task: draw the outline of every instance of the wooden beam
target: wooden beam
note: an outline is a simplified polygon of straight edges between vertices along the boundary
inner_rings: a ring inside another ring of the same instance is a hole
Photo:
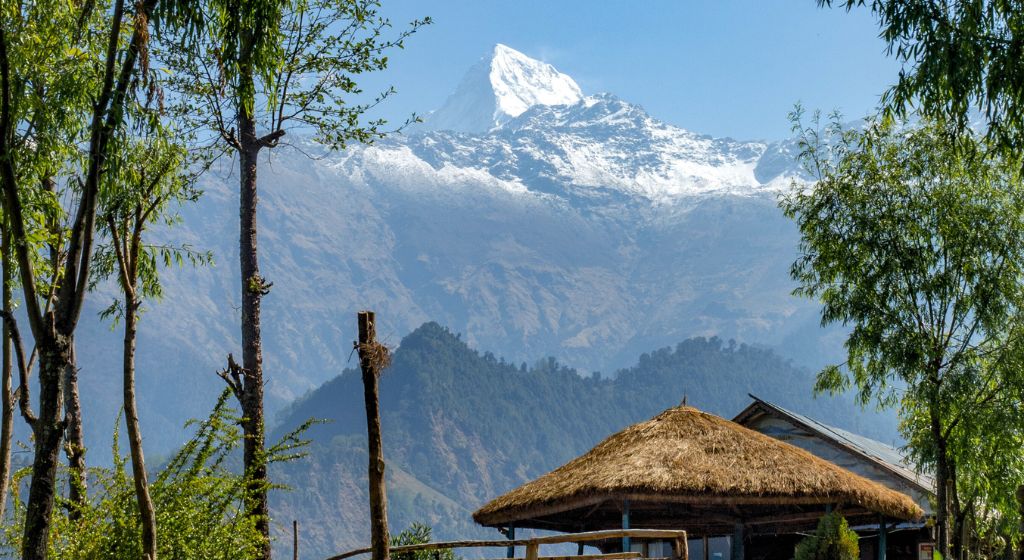
[[[820,512],[800,512],[802,513],[784,514],[770,516],[753,518],[744,520],[744,525],[755,525],[776,524],[789,523],[812,522],[817,522],[824,515]]]

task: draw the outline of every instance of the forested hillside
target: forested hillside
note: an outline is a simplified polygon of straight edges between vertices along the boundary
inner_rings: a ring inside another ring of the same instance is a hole
[[[687,398],[690,404],[729,418],[749,403],[748,391],[834,424],[890,441],[896,428],[885,416],[865,415],[848,402],[811,397],[812,372],[794,366],[769,350],[699,337],[641,356],[636,366],[608,375],[582,375],[547,358],[532,364],[512,364],[490,353],[473,350],[457,335],[435,323],[426,323],[403,339],[381,384],[382,418],[389,473],[390,519],[397,530],[414,521],[430,522],[441,539],[475,532],[469,513],[487,500],[578,455],[618,429],[651,416]],[[367,542],[365,424],[360,376],[356,370],[348,370],[291,406],[282,416],[279,432],[312,417],[331,420],[313,428],[311,456],[280,469],[276,477],[293,489],[276,495],[275,518],[283,530],[294,517],[310,530],[303,532],[303,549],[313,557]]]

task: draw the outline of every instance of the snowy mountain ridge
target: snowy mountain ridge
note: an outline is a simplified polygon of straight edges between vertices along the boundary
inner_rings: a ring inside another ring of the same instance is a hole
[[[429,116],[425,126],[406,137],[397,137],[364,150],[355,150],[344,157],[368,157],[379,164],[397,169],[415,164],[408,159],[413,156],[431,164],[439,173],[454,174],[447,166],[484,171],[501,181],[501,187],[527,193],[532,190],[521,185],[525,176],[545,179],[558,185],[557,194],[591,199],[612,191],[658,204],[672,203],[675,199],[712,194],[745,195],[776,193],[788,187],[798,172],[789,153],[779,162],[779,152],[787,150],[784,143],[745,142],[694,133],[654,119],[641,108],[609,94],[583,96],[574,81],[551,66],[498,44],[490,57],[471,69],[443,107]],[[472,108],[495,107],[485,121],[475,119]],[[481,79],[482,68],[489,71],[486,81]]]

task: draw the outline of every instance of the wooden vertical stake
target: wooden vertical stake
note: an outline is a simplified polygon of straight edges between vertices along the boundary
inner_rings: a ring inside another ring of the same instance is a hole
[[[674,543],[674,552],[675,557],[681,560],[688,560],[689,556],[688,549],[688,542],[687,538],[677,538]]]
[[[298,527],[297,520],[293,520],[293,560],[298,560]]]
[[[387,502],[385,482],[385,463],[383,455],[379,402],[379,390],[378,377],[387,357],[386,350],[376,341],[375,322],[375,314],[371,311],[360,311],[358,315],[358,341],[356,345],[359,354],[364,388],[364,397],[367,421],[369,461],[368,470],[371,525],[371,560],[389,560],[389,535],[387,521]]]
[[[539,554],[539,546],[537,542],[531,542],[527,544],[526,551],[526,560],[538,560]]]

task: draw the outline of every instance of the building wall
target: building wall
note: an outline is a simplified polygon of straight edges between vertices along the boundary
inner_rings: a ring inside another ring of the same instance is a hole
[[[866,459],[854,452],[846,450],[823,439],[816,434],[808,432],[790,421],[763,413],[746,424],[746,427],[799,447],[823,459],[864,477],[910,496],[929,515],[932,510],[928,495],[915,486],[908,483],[904,479]]]

